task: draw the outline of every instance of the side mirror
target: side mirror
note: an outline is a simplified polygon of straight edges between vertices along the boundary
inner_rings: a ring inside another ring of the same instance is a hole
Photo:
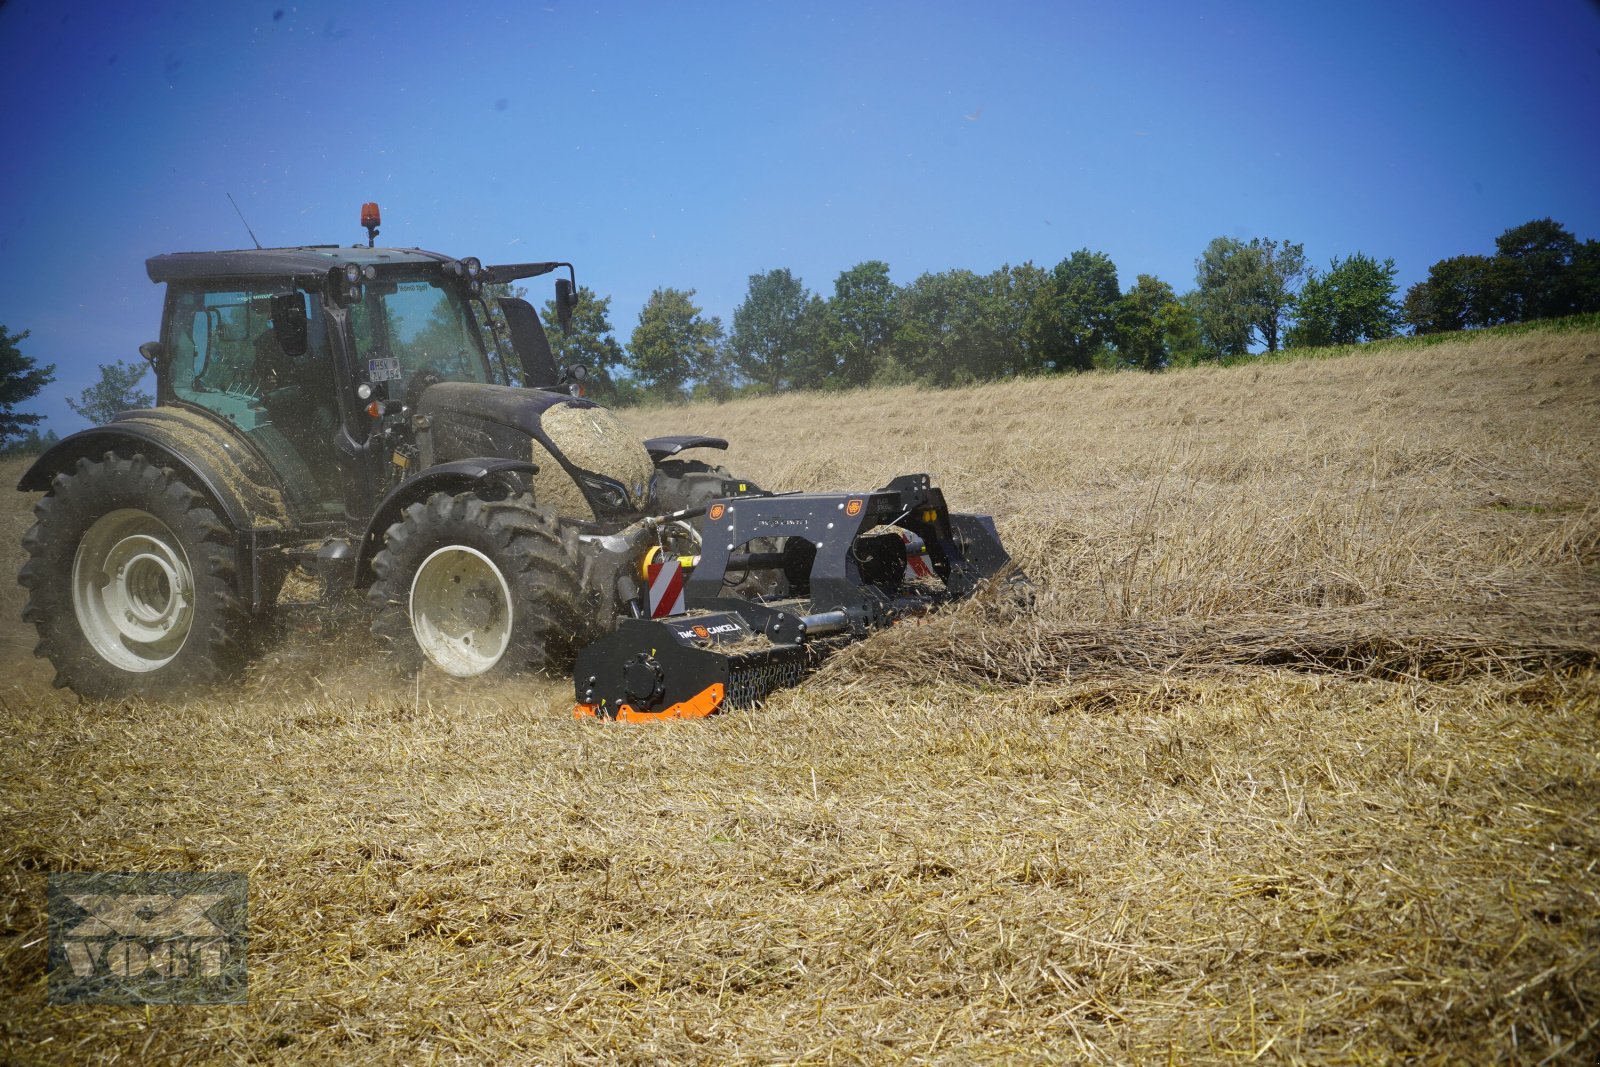
[[[166,357],[165,345],[158,341],[150,341],[139,345],[139,353],[158,373],[163,369]]]
[[[285,355],[292,359],[299,358],[307,352],[308,328],[304,296],[297,291],[272,295],[271,300],[271,313],[274,335]]]
[[[577,305],[577,296],[571,281],[565,278],[558,278],[556,282],[556,305],[558,318],[562,329],[565,333],[570,328],[573,312]]]

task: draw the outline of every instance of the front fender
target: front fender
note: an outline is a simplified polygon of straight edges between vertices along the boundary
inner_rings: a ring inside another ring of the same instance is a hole
[[[388,529],[411,504],[424,501],[435,493],[471,491],[490,486],[499,486],[511,493],[525,491],[525,480],[516,476],[522,475],[531,478],[540,468],[530,461],[486,457],[450,461],[427,468],[391,489],[375,509],[361,541],[356,561],[355,584],[363,588],[374,579],[370,561],[381,550]]]

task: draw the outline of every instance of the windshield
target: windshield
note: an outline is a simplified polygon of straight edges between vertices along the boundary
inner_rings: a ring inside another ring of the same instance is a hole
[[[483,345],[471,313],[454,289],[428,280],[368,283],[363,300],[350,309],[359,356],[364,362],[368,380],[376,385],[387,383],[388,397],[412,399],[428,384],[438,381],[486,383],[492,381]]]

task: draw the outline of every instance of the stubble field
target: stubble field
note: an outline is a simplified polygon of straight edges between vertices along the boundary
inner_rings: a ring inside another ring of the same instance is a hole
[[[958,510],[989,511],[1040,594],[1030,611],[987,597],[848,649],[799,689],[708,722],[623,728],[573,722],[565,679],[461,686],[427,674],[397,682],[375,662],[359,615],[339,639],[292,627],[232,689],[180,704],[84,703],[51,687],[12,586],[0,591],[0,1000],[0,1059],[24,1062],[1028,1063],[1033,1062],[1594,1063],[1600,1041],[1600,333],[1503,336],[1375,355],[1234,368],[1012,382],[949,392],[891,390],[628,412],[640,435],[699,430],[730,438],[729,466],[773,489],[871,488],[900,473],[930,471]],[[250,877],[249,1005],[228,1007],[53,1007],[46,1005],[45,874],[73,870],[241,871]],[[31,497],[0,512],[0,550],[14,573]]]

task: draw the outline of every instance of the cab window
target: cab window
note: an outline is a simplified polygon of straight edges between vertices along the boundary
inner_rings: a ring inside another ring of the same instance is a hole
[[[360,357],[369,382],[387,387],[389,397],[413,402],[424,386],[439,381],[485,383],[492,380],[482,341],[469,312],[457,292],[427,280],[368,283],[363,300],[351,308],[351,321]]]

